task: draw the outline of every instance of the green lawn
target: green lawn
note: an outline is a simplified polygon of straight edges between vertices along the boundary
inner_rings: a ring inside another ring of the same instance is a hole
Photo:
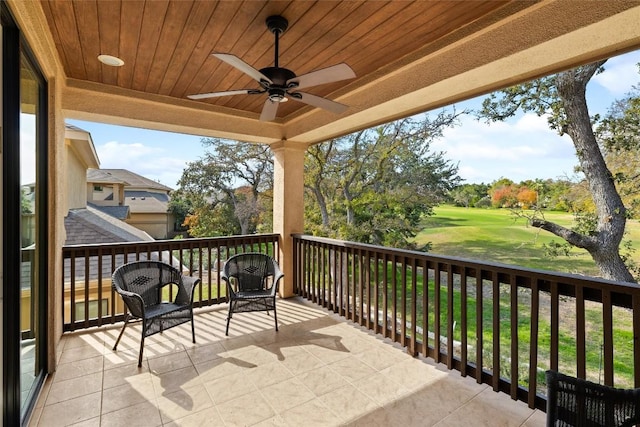
[[[573,249],[571,257],[546,258],[541,244],[555,241],[562,244],[561,239],[545,231],[530,227],[525,218],[517,218],[507,209],[483,209],[440,206],[435,209],[435,215],[424,220],[424,229],[415,238],[418,244],[432,243],[432,253],[508,264],[553,271],[593,275],[597,275],[597,269],[588,253],[580,249]],[[570,227],[573,219],[572,214],[561,212],[545,212],[545,219]],[[637,220],[630,220],[627,224],[628,239],[633,240],[635,248],[640,246],[634,242],[640,243],[640,226]],[[640,263],[640,255],[638,250],[633,256]]]

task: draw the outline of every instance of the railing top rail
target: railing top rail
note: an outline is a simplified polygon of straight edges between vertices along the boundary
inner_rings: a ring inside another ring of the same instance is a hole
[[[155,246],[182,245],[190,245],[194,246],[201,244],[215,242],[222,244],[225,242],[233,242],[234,244],[239,241],[253,241],[260,240],[264,241],[277,240],[280,234],[270,233],[263,234],[240,235],[200,238],[176,239],[131,242],[109,243],[66,245],[62,247],[63,251],[67,250],[84,249],[112,247],[116,248],[123,247]]]
[[[625,293],[640,293],[640,284],[614,281],[601,278],[546,270],[535,269],[487,261],[481,261],[449,256],[440,255],[424,252],[380,246],[301,234],[291,234],[294,238],[310,242],[314,242],[348,249],[363,250],[383,254],[421,259],[432,262],[458,266],[471,269],[495,271],[499,274],[505,274],[528,277],[535,277],[539,280],[577,285],[584,284],[592,288],[608,289],[614,291],[620,291],[621,286],[625,288]]]

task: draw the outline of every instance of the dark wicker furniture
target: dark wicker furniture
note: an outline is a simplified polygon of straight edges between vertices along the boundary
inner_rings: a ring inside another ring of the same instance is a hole
[[[225,335],[228,335],[230,321],[234,313],[258,311],[268,311],[273,310],[276,332],[278,328],[275,299],[277,294],[279,281],[283,276],[276,261],[268,255],[260,253],[244,253],[230,257],[224,265],[221,277],[227,284],[229,307]]]
[[[124,324],[113,348],[115,352],[127,325],[131,321],[142,321],[142,329],[138,365],[141,366],[144,347],[144,338],[181,324],[191,321],[192,339],[195,344],[195,333],[193,321],[193,289],[201,279],[182,275],[180,271],[171,265],[157,261],[136,261],[121,266],[114,271],[112,278],[112,287],[122,297],[127,309]],[[176,295],[173,301],[168,301],[169,295]]]
[[[640,389],[619,389],[594,383],[586,380],[569,376],[553,371],[546,371],[547,385],[547,426],[574,426],[578,427],[603,426],[609,427],[624,426],[632,426],[640,423]]]

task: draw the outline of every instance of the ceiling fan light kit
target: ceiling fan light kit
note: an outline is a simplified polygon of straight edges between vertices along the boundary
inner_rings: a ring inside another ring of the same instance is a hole
[[[260,116],[260,121],[270,121],[275,119],[279,104],[291,98],[309,105],[321,108],[338,114],[344,112],[349,106],[321,97],[300,91],[298,89],[330,83],[357,77],[352,69],[345,63],[339,64],[298,76],[292,71],[286,68],[279,67],[279,37],[288,27],[288,22],[283,16],[276,15],[266,18],[267,29],[275,35],[275,55],[274,66],[262,68],[258,70],[234,55],[222,53],[212,53],[213,56],[250,76],[259,83],[261,89],[242,89],[189,95],[188,98],[196,100],[233,95],[246,94],[253,95],[266,93],[267,97]]]

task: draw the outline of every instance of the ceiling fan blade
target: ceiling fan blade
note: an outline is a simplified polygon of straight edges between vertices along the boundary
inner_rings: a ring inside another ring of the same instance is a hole
[[[260,121],[271,121],[275,119],[279,104],[279,102],[274,102],[267,98],[263,107],[260,118]]]
[[[295,89],[300,89],[348,79],[357,77],[354,72],[346,63],[342,63],[332,66],[295,77],[286,82],[287,84],[296,83]]]
[[[296,92],[290,95],[294,99],[312,106],[318,107],[332,112],[338,114],[345,112],[349,107],[349,106],[324,98],[314,95],[307,93],[300,92]]]
[[[235,90],[216,92],[188,95],[187,98],[194,100],[219,97],[234,95],[247,94],[251,93],[252,89],[243,89],[241,90]]]
[[[259,71],[248,64],[239,58],[234,55],[230,54],[216,53],[211,54],[221,60],[241,71],[250,76],[259,82],[262,81],[266,81],[270,83],[274,83],[271,80]]]

